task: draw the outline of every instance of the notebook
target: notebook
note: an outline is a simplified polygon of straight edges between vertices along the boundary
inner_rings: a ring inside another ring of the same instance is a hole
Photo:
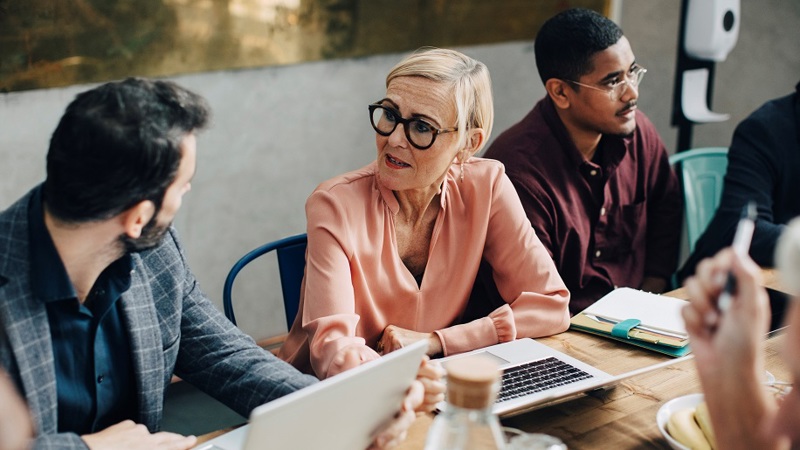
[[[427,349],[427,341],[420,341],[382,357],[260,406],[251,412],[248,424],[198,446],[195,450],[253,450],[267,448],[291,450],[321,449],[340,450],[364,449],[368,447],[377,431],[394,416],[399,409],[408,387],[416,377],[421,360]]]
[[[684,356],[690,352],[689,341],[682,317],[681,311],[688,301],[671,297],[654,294],[631,288],[618,288],[604,296],[571,319],[571,327],[576,330],[588,332],[642,347],[675,357]]]
[[[674,364],[687,358],[673,359],[614,376],[548,346],[529,338],[524,338],[441,359],[446,370],[448,361],[475,355],[488,356],[495,360],[503,373],[501,389],[493,408],[494,413],[502,417],[509,417],[545,406],[569,400],[594,390],[611,387],[628,378]],[[444,403],[439,405],[440,411],[446,407]]]

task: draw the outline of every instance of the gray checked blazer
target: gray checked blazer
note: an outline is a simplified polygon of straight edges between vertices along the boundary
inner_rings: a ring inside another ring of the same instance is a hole
[[[138,409],[135,420],[156,432],[160,427],[165,389],[174,373],[245,416],[256,406],[314,383],[316,379],[300,372],[257,346],[253,340],[230,323],[202,292],[186,261],[175,230],[171,228],[158,247],[133,255],[134,268],[130,289],[121,296],[124,320],[130,337]],[[0,214],[0,365],[8,372],[27,401],[37,430],[36,448],[87,448],[75,433],[58,433],[56,378],[48,319],[44,303],[33,297],[30,282],[28,211],[31,194],[29,193]]]

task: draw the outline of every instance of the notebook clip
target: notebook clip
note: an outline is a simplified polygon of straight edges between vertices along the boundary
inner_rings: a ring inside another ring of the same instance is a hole
[[[641,321],[637,319],[626,319],[614,325],[611,331],[612,336],[625,339],[630,339],[629,332],[630,334],[630,330],[640,325]]]

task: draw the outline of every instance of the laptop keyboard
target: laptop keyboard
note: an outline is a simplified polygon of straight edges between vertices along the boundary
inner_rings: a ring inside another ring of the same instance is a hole
[[[502,376],[501,389],[496,402],[502,402],[555,387],[570,384],[593,376],[571,365],[553,357],[549,357],[539,360],[505,369]]]

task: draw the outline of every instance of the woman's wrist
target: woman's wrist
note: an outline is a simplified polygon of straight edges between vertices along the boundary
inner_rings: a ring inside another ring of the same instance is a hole
[[[428,346],[427,355],[433,357],[438,356],[443,353],[443,346],[440,338],[438,334],[434,332],[429,334],[428,342]]]

